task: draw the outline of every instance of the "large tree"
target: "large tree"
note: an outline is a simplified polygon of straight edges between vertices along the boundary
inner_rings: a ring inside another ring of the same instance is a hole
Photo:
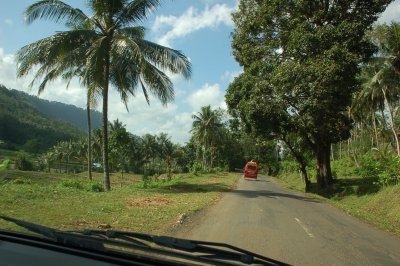
[[[327,187],[332,181],[330,162],[330,149],[332,144],[349,137],[351,127],[351,123],[346,112],[351,104],[352,95],[359,87],[356,75],[359,70],[359,65],[373,54],[374,48],[363,36],[391,0],[342,0],[336,1],[294,0],[273,0],[267,1],[247,0],[241,2],[238,10],[233,16],[235,26],[232,45],[235,58],[244,68],[244,73],[233,81],[228,91],[227,100],[229,108],[237,110],[249,128],[268,137],[287,139],[288,134],[295,134],[306,147],[313,152],[316,159],[318,188]]]
[[[188,79],[191,73],[191,66],[187,58],[179,51],[150,42],[144,39],[145,29],[138,24],[147,18],[148,14],[160,5],[161,0],[111,0],[107,1],[97,0],[87,0],[87,6],[92,13],[89,17],[84,12],[58,0],[43,0],[30,5],[25,12],[26,21],[30,23],[39,19],[45,19],[68,25],[72,30],[62,31],[21,48],[18,54],[18,76],[24,76],[35,67],[39,67],[35,77],[35,81],[44,77],[39,89],[43,89],[48,81],[71,71],[71,68],[80,67],[84,70],[82,81],[86,87],[94,86],[101,88],[103,120],[103,160],[104,178],[106,190],[110,190],[110,185],[108,155],[108,98],[110,85],[118,91],[122,100],[126,103],[130,95],[134,96],[138,88],[142,89],[146,99],[149,103],[149,93],[153,94],[165,104],[172,100],[174,95],[173,84],[164,71],[181,74]]]

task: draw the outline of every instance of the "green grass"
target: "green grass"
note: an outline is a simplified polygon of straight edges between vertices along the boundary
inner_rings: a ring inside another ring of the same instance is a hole
[[[237,174],[222,173],[198,176],[182,175],[174,176],[172,180],[155,182],[150,188],[144,188],[141,177],[137,175],[126,175],[122,178],[120,174],[111,175],[112,187],[112,192],[94,192],[89,188],[96,187],[102,180],[102,174],[96,172],[93,182],[85,181],[83,173],[75,175],[48,173],[13,171],[8,170],[0,174],[0,209],[1,214],[65,230],[76,230],[101,228],[108,224],[112,229],[154,233],[161,233],[177,222],[179,215],[191,213],[204,208],[217,200],[223,191],[229,191],[235,184],[237,180]],[[0,228],[4,229],[21,230],[19,227],[7,222],[0,221]]]
[[[382,188],[360,177],[347,175],[349,176],[340,177],[330,190],[319,192],[321,193],[305,193],[309,196],[321,199],[330,204],[343,210],[349,214],[359,218],[382,229],[400,236],[400,185],[386,187]],[[297,172],[280,176],[275,179],[285,187],[291,189],[304,192],[304,185]]]

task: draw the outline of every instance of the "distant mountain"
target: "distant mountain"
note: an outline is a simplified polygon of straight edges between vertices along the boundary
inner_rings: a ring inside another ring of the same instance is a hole
[[[86,110],[75,106],[53,101],[44,100],[36,96],[30,95],[24,92],[16,90],[11,90],[11,92],[15,97],[16,99],[24,101],[29,103],[33,105],[39,112],[59,120],[62,120],[71,124],[85,132],[87,132],[87,117]],[[93,129],[101,127],[102,116],[100,112],[91,110],[91,120]],[[0,85],[0,92],[6,89],[4,86]]]
[[[74,106],[56,102],[47,101],[20,91],[8,89],[0,84],[0,141],[2,147],[14,149],[23,149],[32,152],[40,152],[46,150],[57,142],[63,140],[76,139],[84,136],[87,130],[86,119],[86,110]],[[101,113],[92,110],[92,122],[93,128],[101,127]]]

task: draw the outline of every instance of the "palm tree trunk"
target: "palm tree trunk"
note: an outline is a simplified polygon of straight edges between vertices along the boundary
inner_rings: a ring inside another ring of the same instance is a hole
[[[384,88],[382,88],[382,90],[384,97],[385,101],[388,111],[390,119],[391,127],[396,143],[397,155],[400,156],[400,150],[399,139],[397,135],[397,133],[395,127],[393,115],[391,107],[390,102],[386,93],[387,87],[388,86],[384,86]]]
[[[373,124],[375,136],[375,143],[377,148],[379,148],[378,134],[377,130],[376,117],[375,112],[373,112]]]
[[[87,100],[87,113],[88,131],[88,171],[88,176],[89,180],[92,180],[92,149],[91,130],[91,123],[90,104],[90,100],[89,93],[88,91]]]
[[[109,56],[107,56],[107,59],[104,66],[104,82],[102,94],[103,98],[103,110],[102,108],[103,114],[103,149],[103,170],[105,186],[106,191],[110,191],[111,190],[110,181],[109,169],[108,150],[108,99],[109,79],[110,63]]]
[[[205,153],[206,155],[206,147],[204,143],[203,148],[202,160],[203,170],[207,169],[206,168],[206,160],[205,155],[206,157]]]

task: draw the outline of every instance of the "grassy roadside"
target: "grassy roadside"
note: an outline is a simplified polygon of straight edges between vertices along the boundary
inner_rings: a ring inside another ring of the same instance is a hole
[[[145,189],[139,175],[124,175],[123,179],[119,174],[112,175],[112,192],[96,192],[102,179],[102,174],[96,173],[94,177],[95,181],[91,182],[84,180],[84,175],[68,175],[64,174],[12,171],[6,171],[0,174],[0,212],[5,215],[65,230],[77,230],[98,228],[103,229],[107,228],[160,234],[175,223],[184,214],[188,214],[204,208],[216,201],[224,191],[228,191],[235,186],[237,179],[237,173],[222,173],[197,176],[185,175],[177,175],[170,181],[162,181],[150,184]],[[22,229],[8,222],[0,221],[0,229],[22,230]]]
[[[313,193],[306,193],[306,195],[320,199],[344,211],[349,214],[394,234],[400,237],[400,185],[393,186],[382,188],[376,188],[375,186],[365,185],[359,177],[353,176],[348,176],[343,178],[339,178],[337,184],[336,182],[331,190],[319,194]],[[297,173],[292,173],[279,176],[273,179],[285,187],[294,190],[304,192],[304,186]]]

